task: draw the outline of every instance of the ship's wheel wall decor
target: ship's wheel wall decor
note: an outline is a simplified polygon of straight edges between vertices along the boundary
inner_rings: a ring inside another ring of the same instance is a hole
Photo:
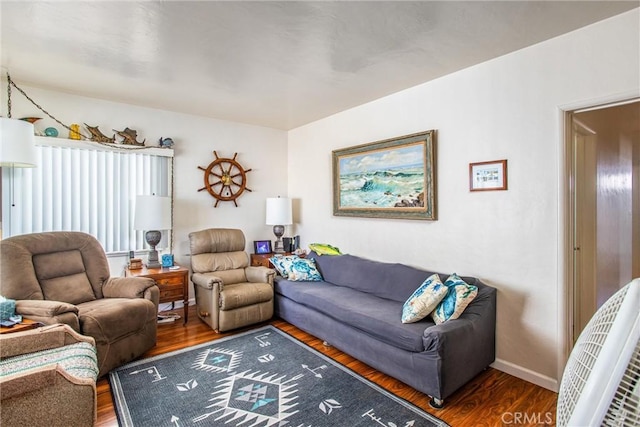
[[[199,192],[205,190],[216,199],[214,207],[218,206],[219,202],[233,201],[236,207],[238,206],[236,199],[240,197],[244,191],[253,191],[247,187],[247,179],[246,174],[252,170],[250,169],[245,170],[236,160],[237,154],[235,152],[233,158],[225,158],[219,157],[216,151],[212,151],[216,159],[206,167],[198,166],[198,169],[204,171],[204,187],[198,189]]]

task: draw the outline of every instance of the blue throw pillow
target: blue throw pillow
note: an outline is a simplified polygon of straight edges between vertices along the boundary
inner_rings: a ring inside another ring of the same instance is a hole
[[[458,275],[454,273],[445,281],[444,285],[448,288],[447,293],[443,299],[431,314],[433,319],[436,324],[440,324],[450,320],[457,319],[476,296],[478,291],[477,286],[466,284]]]
[[[441,280],[437,274],[433,274],[426,279],[414,292],[403,305],[402,315],[401,319],[402,323],[411,323],[416,322],[424,318],[431,313],[445,296],[447,294],[448,288],[442,284]]]
[[[273,265],[280,276],[287,278],[289,269],[292,262],[292,258],[295,256],[272,256],[269,260]]]
[[[322,281],[323,279],[316,267],[315,260],[313,259],[307,259],[296,256],[275,256],[269,259],[280,275],[285,278],[291,281]]]

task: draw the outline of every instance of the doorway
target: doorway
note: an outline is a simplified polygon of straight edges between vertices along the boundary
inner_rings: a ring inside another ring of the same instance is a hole
[[[568,112],[567,157],[570,161],[569,170],[569,270],[569,343],[571,347],[596,310],[615,292],[636,277],[640,277],[640,98],[628,102]]]

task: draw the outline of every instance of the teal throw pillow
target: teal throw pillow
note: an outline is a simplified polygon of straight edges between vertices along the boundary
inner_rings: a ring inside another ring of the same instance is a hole
[[[323,279],[316,267],[315,260],[302,258],[295,256],[275,256],[269,259],[280,275],[285,278],[291,281],[322,281]]]
[[[290,270],[290,266],[294,257],[297,257],[292,255],[293,256],[274,256],[269,259],[271,263],[275,268],[279,275],[285,278],[289,277],[288,276],[288,271]]]
[[[448,288],[447,293],[443,299],[431,314],[433,319],[436,324],[440,324],[450,320],[457,319],[476,296],[478,291],[477,286],[466,284],[458,275],[454,273],[445,281],[444,285]]]
[[[413,293],[404,304],[401,317],[402,323],[411,323],[416,322],[424,318],[430,314],[447,294],[448,288],[442,284],[441,280],[437,274],[433,274],[426,279]]]

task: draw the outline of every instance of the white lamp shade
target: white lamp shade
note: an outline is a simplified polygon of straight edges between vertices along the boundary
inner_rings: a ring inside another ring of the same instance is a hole
[[[33,124],[22,120],[7,118],[0,118],[0,167],[35,167],[36,161],[34,130]]]
[[[288,198],[276,198],[266,198],[266,225],[287,225],[292,224],[292,201]]]
[[[134,219],[134,229],[139,230],[167,230],[171,229],[171,198],[169,197],[146,195],[138,195],[136,199]]]

